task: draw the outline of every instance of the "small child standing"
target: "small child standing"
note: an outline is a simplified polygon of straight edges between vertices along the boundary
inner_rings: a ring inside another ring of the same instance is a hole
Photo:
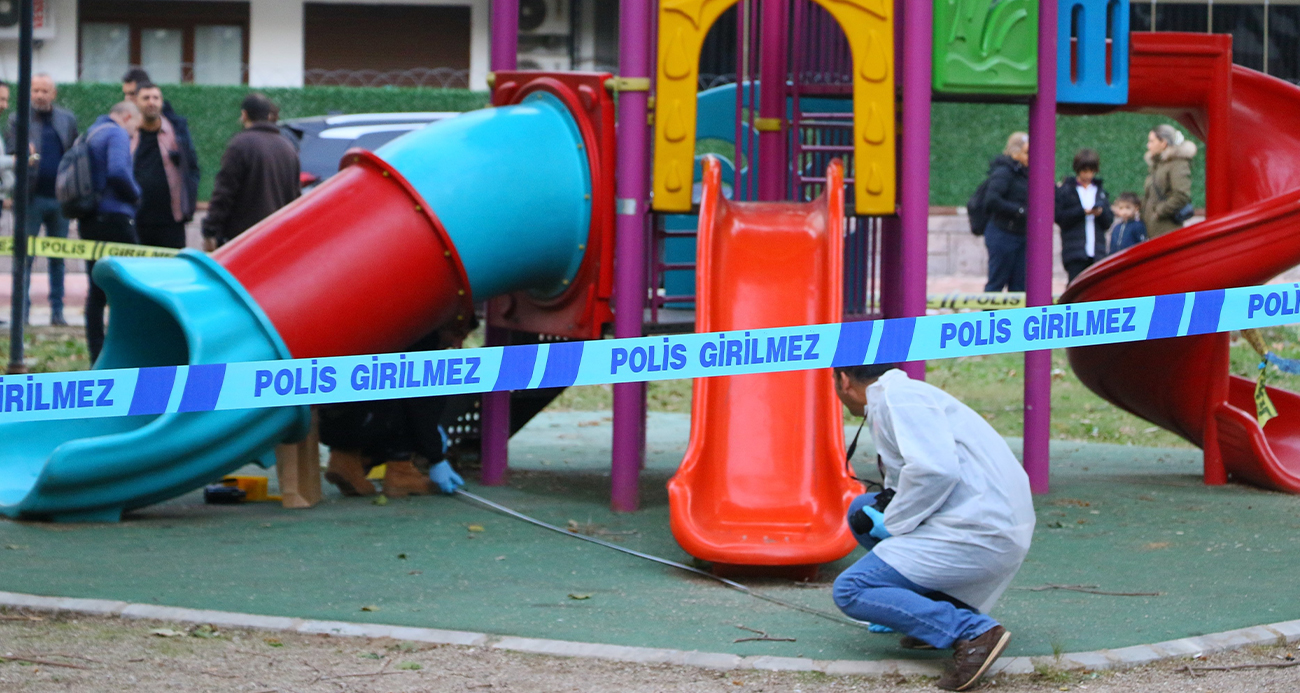
[[[1147,240],[1147,233],[1145,225],[1139,218],[1141,200],[1135,192],[1123,192],[1115,201],[1111,208],[1117,223],[1112,227],[1108,250],[1108,254],[1116,253]]]
[[[1056,191],[1055,220],[1060,227],[1061,241],[1061,260],[1070,281],[1106,254],[1106,232],[1113,222],[1113,214],[1101,179],[1097,177],[1100,167],[1099,154],[1093,149],[1082,149],[1074,156],[1073,167],[1076,175],[1064,180]]]

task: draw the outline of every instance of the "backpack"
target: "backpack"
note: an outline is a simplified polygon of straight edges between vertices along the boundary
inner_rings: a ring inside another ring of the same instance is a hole
[[[95,188],[92,170],[92,159],[89,147],[89,141],[92,136],[110,125],[104,124],[78,137],[60,160],[56,176],[55,191],[64,217],[70,219],[82,219],[92,216],[97,212],[101,194]]]
[[[972,234],[976,236],[982,236],[990,219],[986,206],[986,196],[990,178],[986,177],[977,187],[967,202],[967,210]]]

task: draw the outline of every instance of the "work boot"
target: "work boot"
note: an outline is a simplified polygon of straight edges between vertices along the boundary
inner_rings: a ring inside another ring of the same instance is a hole
[[[954,645],[954,668],[938,680],[936,685],[941,689],[953,691],[965,691],[973,687],[1005,649],[1012,635],[1006,629],[999,625],[972,640],[958,640]]]
[[[344,496],[371,496],[376,495],[377,491],[375,487],[367,478],[366,457],[357,452],[331,449],[328,460],[327,470],[325,476],[326,480],[337,487]]]
[[[383,481],[384,494],[391,498],[398,498],[410,495],[431,495],[433,491],[433,485],[429,478],[416,469],[411,459],[405,460],[391,460],[386,462],[386,469]]]
[[[904,635],[899,642],[899,646],[904,649],[915,650],[935,650],[936,648],[925,641],[909,635]]]

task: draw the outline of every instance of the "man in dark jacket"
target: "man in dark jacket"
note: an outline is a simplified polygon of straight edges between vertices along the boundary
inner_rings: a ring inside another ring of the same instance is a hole
[[[136,219],[136,231],[141,243],[147,245],[183,249],[186,244],[185,223],[193,217],[200,173],[197,156],[189,133],[187,120],[173,112],[166,113],[161,89],[148,81],[136,84],[135,102],[141,113],[140,127],[132,140],[135,179],[143,191]]]
[[[29,135],[29,195],[26,224],[27,237],[38,236],[43,225],[47,236],[67,238],[69,222],[63,215],[54,190],[59,163],[63,155],[72,145],[78,134],[76,118],[71,112],[56,105],[57,88],[52,78],[47,73],[33,75],[31,83],[31,115]],[[51,325],[67,325],[63,315],[64,277],[64,259],[48,258],[49,296],[51,311]],[[5,140],[8,154],[13,154],[17,111],[10,112]],[[32,258],[28,256],[25,280],[29,287]],[[30,298],[26,306],[30,310]]]
[[[297,153],[269,118],[275,107],[268,97],[252,92],[241,103],[241,121],[245,129],[230,139],[217,173],[207,215],[202,228],[206,249],[215,249],[295,199],[300,195],[300,168]]]
[[[1098,152],[1091,149],[1082,149],[1075,156],[1073,166],[1076,176],[1065,179],[1057,189],[1055,204],[1055,221],[1060,227],[1062,263],[1070,281],[1106,254],[1106,233],[1114,221],[1114,215],[1110,208],[1110,202],[1101,179],[1096,177],[1100,165]]]
[[[1004,153],[990,163],[985,203],[989,218],[984,237],[989,256],[987,292],[1000,292],[1006,289],[1014,292],[1025,291],[1026,210],[1028,195],[1027,167],[1029,150],[1028,135],[1022,131],[1010,134]]]
[[[134,178],[131,151],[131,139],[140,122],[140,114],[136,105],[128,100],[114,105],[108,115],[99,117],[87,134],[94,187],[100,198],[96,214],[81,221],[81,236],[88,240],[123,243],[138,243],[134,222],[141,191]],[[104,309],[107,303],[105,293],[94,281],[94,262],[90,261],[87,268],[90,280],[85,309],[87,342],[92,364],[97,359],[104,342]]]

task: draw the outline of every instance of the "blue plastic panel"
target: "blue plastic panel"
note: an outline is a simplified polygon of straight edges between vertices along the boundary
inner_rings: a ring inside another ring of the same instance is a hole
[[[1058,22],[1057,101],[1061,103],[1122,105],[1128,102],[1130,0],[1059,0]],[[1106,71],[1110,62],[1109,79]]]

